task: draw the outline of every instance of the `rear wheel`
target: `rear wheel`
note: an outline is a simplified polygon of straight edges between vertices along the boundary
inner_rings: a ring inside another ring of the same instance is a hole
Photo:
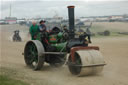
[[[68,59],[68,66],[69,70],[73,75],[77,75],[80,74],[82,66],[82,63],[79,55],[77,54],[79,53],[75,53],[74,58],[74,63],[72,60],[71,54]]]
[[[44,63],[45,58],[43,54],[44,50],[44,48],[41,42],[37,40],[35,40],[31,41],[27,42],[27,43],[24,50],[24,56],[25,62],[27,65],[28,66],[35,70],[40,70],[42,67]]]

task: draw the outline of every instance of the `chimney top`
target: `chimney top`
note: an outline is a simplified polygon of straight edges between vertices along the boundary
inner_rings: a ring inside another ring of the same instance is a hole
[[[69,6],[66,8],[75,8],[75,6]]]

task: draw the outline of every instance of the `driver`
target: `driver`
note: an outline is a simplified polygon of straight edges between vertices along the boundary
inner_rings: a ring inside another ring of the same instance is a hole
[[[46,32],[47,29],[46,28],[45,21],[43,20],[40,21],[39,30],[41,32]]]

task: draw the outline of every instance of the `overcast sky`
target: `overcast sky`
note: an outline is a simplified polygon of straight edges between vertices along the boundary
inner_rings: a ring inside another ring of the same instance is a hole
[[[90,16],[96,16],[113,15],[128,14],[128,0],[0,0],[0,12],[1,16],[0,18],[3,18],[9,16],[9,9],[10,3],[12,6],[12,14],[11,12],[12,17],[16,17],[21,18],[25,17],[26,18],[38,17],[39,16],[43,18],[48,17],[53,17],[56,13],[59,16],[63,17],[67,17],[68,16],[68,12],[67,7],[69,5],[74,5],[75,7],[75,15],[76,17],[80,17],[85,16],[83,17]]]

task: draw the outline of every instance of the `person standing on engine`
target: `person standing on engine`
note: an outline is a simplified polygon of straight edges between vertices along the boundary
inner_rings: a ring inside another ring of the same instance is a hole
[[[85,39],[87,37],[89,39],[87,39],[89,43],[92,43],[91,40],[90,34],[88,34],[85,32],[84,31]]]
[[[70,31],[68,30],[66,25],[63,26],[63,31],[68,33]]]
[[[47,29],[46,28],[45,21],[43,20],[40,21],[39,30],[41,32],[46,32]]]
[[[39,27],[34,20],[32,23],[32,25],[29,30],[31,37],[32,40],[35,40],[37,35],[39,32]]]

